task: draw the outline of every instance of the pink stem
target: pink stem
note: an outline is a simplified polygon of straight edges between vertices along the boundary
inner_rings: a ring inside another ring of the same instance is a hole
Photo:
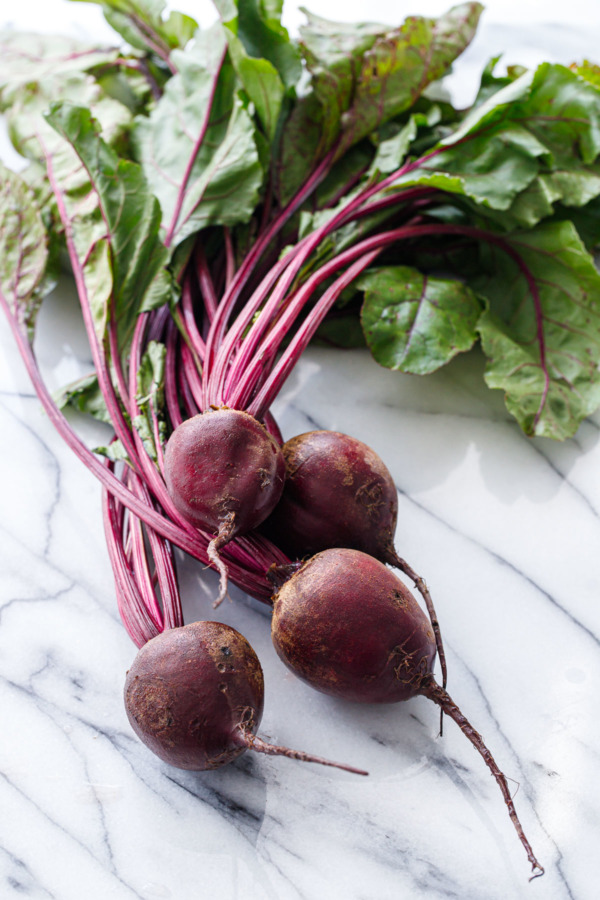
[[[333,161],[335,153],[334,148],[325,157],[305,184],[256,241],[236,273],[220,304],[209,334],[204,367],[204,379],[207,392],[216,354],[223,340],[228,321],[234,310],[249,277],[261,256],[269,246],[274,238],[283,228],[287,222],[326,175]],[[205,407],[211,405],[205,394]]]
[[[355,262],[324,293],[310,314],[299,329],[291,342],[284,352],[281,359],[254,400],[248,406],[247,412],[257,418],[261,418],[270,406],[301,354],[307,346],[319,326],[337,299],[345,288],[377,258],[382,248],[377,248],[363,255]]]
[[[212,322],[217,312],[218,302],[214,284],[208,263],[202,246],[198,243],[195,254],[199,284],[205,311],[210,322]]]

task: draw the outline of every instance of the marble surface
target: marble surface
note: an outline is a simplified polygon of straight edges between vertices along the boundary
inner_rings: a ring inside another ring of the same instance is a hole
[[[124,674],[135,653],[117,614],[101,523],[99,486],[59,440],[33,393],[4,321],[0,320],[0,696],[0,895],[3,900],[164,900],[414,900],[454,897],[463,900],[594,900],[598,895],[595,861],[600,840],[600,728],[597,706],[599,677],[600,414],[584,423],[575,438],[563,444],[525,438],[504,410],[501,396],[483,387],[481,358],[470,354],[425,380],[382,371],[364,352],[310,351],[293,376],[275,410],[286,437],[313,428],[336,428],[366,441],[385,459],[399,491],[398,549],[429,581],[446,642],[450,691],[485,739],[514,787],[519,815],[547,875],[528,884],[529,867],[494,782],[481,760],[451,721],[439,739],[437,710],[423,698],[395,706],[359,707],[318,695],[287,672],[270,646],[268,609],[238,593],[215,613],[210,606],[213,577],[192,563],[181,562],[187,619],[216,618],[237,627],[252,643],[265,669],[267,703],[260,732],[269,739],[369,768],[369,778],[249,753],[224,770],[196,775],[168,768],[137,742],[128,726],[121,699]],[[49,383],[58,386],[88,367],[71,287],[65,282],[43,308],[37,350]],[[473,66],[494,48],[483,40],[464,65]],[[81,421],[82,433],[94,440],[94,427]],[[590,36],[579,30],[579,47]]]

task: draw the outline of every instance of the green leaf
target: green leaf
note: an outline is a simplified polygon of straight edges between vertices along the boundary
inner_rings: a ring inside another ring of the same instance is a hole
[[[479,90],[472,108],[474,109],[480,106],[494,94],[502,88],[510,84],[519,77],[524,74],[526,70],[518,66],[512,66],[507,69],[506,75],[502,76],[495,75],[495,71],[502,56],[499,55],[492,58],[485,67],[482,73]]]
[[[428,84],[438,79],[447,72],[451,64],[463,51],[473,38],[482,9],[479,3],[467,3],[453,8],[436,20],[410,16],[397,31],[379,36],[361,61],[362,65],[356,80],[351,105],[344,117],[342,142],[339,152],[371,132],[380,125],[412,106]]]
[[[283,83],[276,69],[271,62],[265,59],[250,57],[246,52],[241,41],[229,29],[225,29],[231,59],[237,74],[255,108],[260,121],[269,140],[273,141],[275,137],[285,92]]]
[[[149,118],[138,120],[134,135],[138,155],[153,193],[160,200],[163,227],[172,246],[209,224],[231,225],[248,220],[257,205],[263,177],[252,118],[238,94],[233,66],[223,60],[226,47],[222,28],[218,24],[196,41],[189,52],[173,51],[179,73],[168,82],[164,93]],[[207,116],[209,120],[204,139],[199,143]]]
[[[48,115],[48,121],[72,147],[89,179],[88,191],[74,198],[66,191],[64,198],[99,335],[103,337],[110,317],[116,321],[120,348],[126,347],[140,312],[163,304],[173,298],[173,286],[165,267],[170,255],[159,239],[160,207],[150,192],[140,166],[128,160],[119,159],[112,149],[102,140],[87,109],[57,104]],[[56,172],[60,184],[65,184],[63,172]]]
[[[293,87],[298,81],[302,73],[300,52],[296,44],[290,40],[288,32],[281,24],[282,3],[278,0],[215,0],[215,4],[224,24],[231,33],[237,36],[247,56],[268,61],[279,75],[286,89]]]
[[[416,374],[428,374],[445,364],[457,354],[471,348],[477,338],[476,326],[481,312],[481,304],[472,290],[459,281],[432,277],[410,267],[396,266],[374,270],[361,277],[356,286],[366,291],[361,316],[362,326],[368,346],[377,362],[388,368]]]
[[[74,38],[54,35],[43,35],[26,32],[2,31],[0,35],[0,58],[2,62],[0,69],[0,110],[5,111],[13,104],[20,91],[27,86],[36,85],[44,86],[48,79],[53,79],[55,84],[70,74],[85,72],[96,66],[114,61],[120,55],[117,47],[107,48],[80,41]]]
[[[172,12],[165,18],[164,13],[166,6],[165,0],[72,0],[72,2],[91,2],[100,6],[108,23],[119,34],[133,47],[145,53],[153,53],[163,60],[168,59],[171,49],[178,47],[184,47],[194,34],[198,26],[194,19],[180,12]]]
[[[25,182],[17,175],[9,170],[0,163],[0,292],[18,323],[25,329],[32,341],[37,314],[40,304],[48,257],[47,238],[41,215]]]
[[[537,310],[526,278],[513,259],[497,247],[489,252],[488,273],[471,281],[472,285],[489,303],[478,324],[483,350],[489,359],[485,376],[488,386],[504,391],[508,409],[527,434],[562,439],[572,436],[581,421],[600,405],[600,276],[570,221],[545,224],[525,233],[507,236],[505,240],[519,255],[530,272],[539,295],[539,306]]]
[[[417,135],[418,123],[417,117],[411,116],[406,124],[398,130],[396,134],[379,142],[377,151],[370,168],[371,173],[380,172],[383,176],[397,170],[407,155],[409,147]]]
[[[95,374],[90,374],[70,383],[54,393],[54,399],[60,409],[71,408],[79,412],[89,415],[102,422],[112,425],[112,420],[109,414]]]
[[[367,184],[370,180],[374,164],[375,149],[369,141],[363,141],[351,148],[332,166],[327,175],[319,185],[313,196],[317,209],[320,210],[326,207],[336,206],[353,195],[357,186]]]
[[[93,451],[95,454],[103,456],[115,462],[122,461],[127,463],[131,467],[131,461],[130,461],[124,446],[119,439],[111,441],[110,445],[104,446],[96,446]]]
[[[154,341],[150,341],[143,356],[138,370],[136,398],[140,413],[134,420],[134,424],[143,441],[150,456],[156,461],[158,457],[154,424],[156,420],[158,430],[158,439],[163,446],[166,435],[166,425],[163,414],[165,365],[166,361],[166,348],[164,344]]]
[[[500,210],[501,216],[488,213],[503,229],[534,225],[543,217],[551,215],[554,203],[560,199],[564,205],[582,206],[600,193],[600,168],[596,160],[600,151],[600,92],[563,66],[544,63],[534,72],[528,72],[496,91],[468,115],[454,134],[442,141],[417,170],[398,180],[398,185],[428,184],[438,186],[431,176],[444,172],[458,179],[451,189],[472,201],[487,215],[487,210]]]
[[[600,66],[585,59],[581,64],[573,64],[570,69],[576,73],[576,74],[598,88],[600,88]]]
[[[6,114],[11,140],[16,150],[25,157],[36,162],[43,161],[48,150],[56,151],[63,142],[45,119],[45,114],[53,103],[64,101],[85,105],[97,121],[106,142],[117,147],[122,146],[132,122],[131,113],[123,104],[105,95],[92,76],[79,72],[73,72],[65,75],[49,75],[41,82],[31,82],[21,89]],[[71,153],[73,167],[78,168],[75,159]]]
[[[578,234],[590,253],[600,247],[600,197],[596,197],[583,207],[576,209],[563,207],[559,202],[554,209],[553,220],[562,221],[566,219],[572,222]]]
[[[312,76],[310,92],[298,101],[287,122],[283,133],[278,191],[282,201],[289,199],[306,179],[319,160],[335,145],[338,158],[351,146],[412,106],[430,83],[440,78],[473,37],[482,8],[479,3],[467,3],[452,9],[437,20],[411,16],[397,29],[369,23],[354,25],[333,23],[309,14],[308,25],[301,29],[302,45],[307,66]]]
[[[363,348],[366,346],[364,334],[361,327],[359,315],[349,313],[340,315],[336,309],[335,314],[330,314],[319,327],[315,335],[314,342],[319,345],[347,349]]]

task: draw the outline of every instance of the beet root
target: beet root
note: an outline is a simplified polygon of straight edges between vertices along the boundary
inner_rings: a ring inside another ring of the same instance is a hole
[[[404,584],[379,561],[358,551],[346,549],[332,549],[315,555],[280,588],[274,600],[272,623],[272,636],[276,652],[293,671],[320,691],[349,700],[374,703],[402,701],[418,693],[423,679],[431,676],[436,650],[434,635],[429,621]]]
[[[363,442],[342,433],[324,430],[304,433],[288,440],[282,447],[286,468],[284,489],[280,500],[263,528],[290,558],[304,558],[326,549],[343,547],[360,550],[379,559],[392,550],[397,518],[397,492],[391,475],[378,455]]]
[[[424,599],[434,631],[444,688],[447,680],[445,654],[436,612],[426,583],[395,550],[394,543],[398,512],[397,490],[391,474],[379,456],[362,441],[340,432],[322,430],[304,433],[289,440],[282,447],[286,468],[286,480],[281,498],[261,530],[292,559],[302,559],[328,549],[345,548],[359,550],[400,570],[412,580]]]
[[[359,551],[348,549],[329,549],[314,556],[281,586],[274,599],[272,623],[272,638],[277,653],[291,670],[318,690],[343,699],[361,702],[398,702],[421,694],[436,703],[445,714],[452,718],[482,757],[499,785],[512,822],[527,853],[535,877],[544,871],[535,857],[518,818],[506,779],[484,742],[443,687],[437,684],[432,674],[436,648],[433,631],[427,618],[408,589],[383,563]]]
[[[250,749],[270,755],[278,755],[336,767],[359,774],[368,774],[361,770],[285,747],[270,744],[255,734],[263,712],[264,684],[262,668],[254,650],[241,634],[229,626],[216,622],[196,622],[162,633],[145,644],[139,651],[126,677],[124,693],[126,711],[130,724],[140,740],[162,760],[176,767],[191,770],[209,770],[225,765]]]
[[[258,421],[244,411],[222,408],[200,414],[185,421],[175,429],[167,444],[165,454],[165,477],[168,491],[178,512],[190,523],[214,537],[208,548],[209,558],[221,575],[220,594],[215,606],[224,598],[227,586],[227,570],[218,553],[234,536],[244,534],[260,525],[272,510],[281,496],[285,474],[285,462],[280,448],[276,441]]]

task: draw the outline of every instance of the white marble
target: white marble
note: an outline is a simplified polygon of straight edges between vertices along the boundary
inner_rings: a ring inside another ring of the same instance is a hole
[[[267,608],[239,594],[215,613],[209,604],[213,577],[190,562],[181,566],[187,618],[219,618],[244,632],[263,662],[267,692],[261,733],[274,740],[369,768],[369,779],[280,759],[247,755],[221,771],[199,774],[176,771],[156,760],[132,735],[120,700],[124,674],[135,652],[118,617],[101,525],[99,487],[59,440],[33,393],[4,321],[0,319],[0,574],[0,899],[5,900],[204,900],[416,900],[453,897],[462,900],[594,900],[598,895],[595,861],[600,839],[600,725],[596,707],[599,681],[600,414],[585,422],[574,439],[563,444],[525,438],[504,410],[502,397],[482,386],[482,360],[471,354],[425,380],[382,371],[364,352],[309,351],[275,410],[286,436],[316,427],[341,429],[365,441],[381,454],[394,475],[401,501],[397,541],[400,551],[429,581],[447,645],[450,691],[479,730],[516,788],[518,812],[547,875],[529,885],[529,868],[495,785],[482,761],[450,721],[439,739],[437,710],[423,698],[398,706],[360,707],[318,695],[287,672],[271,648]],[[71,289],[65,284],[43,309],[38,350],[48,381],[56,386],[88,367]],[[495,49],[488,38],[472,52],[479,61]],[[595,49],[580,29],[578,46],[590,56]]]

